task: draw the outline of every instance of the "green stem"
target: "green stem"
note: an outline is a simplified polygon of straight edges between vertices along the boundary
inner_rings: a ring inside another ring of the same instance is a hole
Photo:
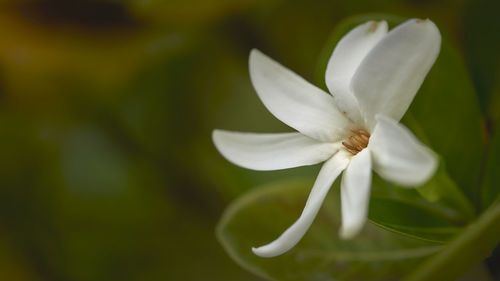
[[[441,251],[424,262],[405,278],[404,281],[425,281],[438,280],[442,281],[449,280],[454,280],[462,275],[479,263],[491,255],[492,251],[498,244],[500,240],[500,200],[497,199],[495,203],[480,216],[478,220],[467,227],[462,234],[453,240]]]

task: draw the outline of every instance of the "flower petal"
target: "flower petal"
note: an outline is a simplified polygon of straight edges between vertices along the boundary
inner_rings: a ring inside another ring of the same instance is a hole
[[[341,184],[341,203],[342,225],[339,232],[339,236],[344,239],[350,239],[360,232],[365,222],[367,217],[370,193],[371,181],[371,158],[369,149],[364,149],[356,155],[352,157],[351,161],[343,174]]]
[[[374,162],[374,170],[382,177],[397,184],[404,186],[417,186],[426,182],[435,172],[438,163],[436,158],[430,150],[418,141],[418,140],[406,127],[391,119],[381,115],[377,115],[376,119],[378,122],[370,139],[368,148],[372,151],[372,155]]]
[[[344,128],[348,126],[350,121],[338,110],[332,97],[331,96],[257,50],[251,50],[249,65],[251,79],[257,93],[264,104],[273,115],[283,122],[307,136],[322,141],[337,141],[346,133]]]
[[[358,104],[350,88],[350,82],[357,68],[368,53],[387,33],[387,24],[384,20],[380,22],[370,21],[356,27],[346,34],[337,44],[328,63],[325,78],[327,86],[334,98],[338,107],[342,110],[346,112],[351,119],[356,122],[362,120],[360,114]]]
[[[326,160],[332,156],[339,148],[339,144],[331,143],[322,143],[298,133],[259,134],[251,133],[243,133],[218,130],[214,130],[212,136],[215,146],[224,157],[236,165],[255,170],[274,170],[290,168],[300,166],[317,164]]]
[[[381,113],[395,120],[399,121],[406,111],[428,72],[434,63],[439,53],[441,41],[441,37],[438,29],[432,21],[428,20],[411,19],[393,29],[372,49],[361,63],[352,79],[351,86],[358,101],[360,109],[369,127],[373,128],[375,124],[374,118],[376,114]]]
[[[280,255],[289,250],[297,244],[309,228],[317,214],[331,186],[340,173],[345,169],[349,161],[345,151],[340,151],[324,164],[320,172],[312,189],[300,218],[291,226],[277,239],[269,244],[256,248],[252,248],[252,251],[257,255],[263,257],[272,257]]]

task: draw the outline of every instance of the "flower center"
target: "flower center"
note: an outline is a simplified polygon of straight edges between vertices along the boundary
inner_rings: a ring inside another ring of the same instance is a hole
[[[342,143],[346,149],[347,150],[354,155],[355,155],[361,151],[368,146],[370,135],[368,132],[362,129],[351,129],[350,131],[355,134],[349,137],[349,142],[346,141],[342,142]]]

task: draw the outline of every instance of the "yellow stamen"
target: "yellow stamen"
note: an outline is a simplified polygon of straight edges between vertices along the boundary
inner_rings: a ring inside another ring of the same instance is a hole
[[[360,135],[360,136],[367,145],[369,141],[369,137],[364,135]]]
[[[362,129],[351,129],[350,131],[355,134],[354,135],[349,136],[349,142],[344,141],[342,143],[346,149],[348,151],[352,154],[355,155],[361,151],[368,146],[370,135],[368,132]]]
[[[365,136],[369,138],[370,136],[370,135],[367,131],[360,129],[351,129],[350,131],[356,134],[357,135],[361,135]]]
[[[342,142],[342,143],[347,149],[356,150],[356,147],[353,146],[346,142]]]

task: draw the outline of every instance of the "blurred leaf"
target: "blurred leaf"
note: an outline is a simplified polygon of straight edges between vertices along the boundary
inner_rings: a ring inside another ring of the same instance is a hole
[[[491,254],[500,241],[500,205],[500,201],[498,200],[479,217],[477,221],[469,225],[462,234],[457,237],[452,241],[441,251],[427,260],[416,268],[413,272],[404,279],[404,281],[415,281],[454,280],[472,268],[491,255]]]
[[[444,37],[441,52],[435,64],[421,87],[402,122],[408,126],[418,137],[435,151],[442,156],[451,177],[471,201],[475,201],[477,194],[477,184],[479,180],[479,171],[482,147],[481,138],[481,116],[476,96],[462,61],[457,53]],[[405,19],[396,16],[377,14],[368,14],[348,18],[341,22],[333,32],[324,48],[319,61],[316,82],[324,87],[324,75],[329,58],[338,41],[352,28],[369,20],[386,20],[392,28]],[[446,35],[446,30],[441,30],[442,34]],[[447,195],[446,191],[440,194]]]
[[[483,183],[481,190],[481,201],[483,209],[485,209],[491,205],[500,195],[500,132],[500,123],[496,129],[492,140],[490,144],[489,149],[487,156],[486,164],[484,172]]]
[[[486,125],[487,129],[492,129],[493,125],[490,124],[498,124],[500,123],[500,71],[499,71],[496,79],[494,80],[496,81],[493,90],[489,105],[489,111],[488,109],[490,121],[489,119],[490,123],[489,125],[487,121]]]
[[[494,89],[500,75],[500,52],[497,51],[500,49],[500,36],[498,36],[498,30],[500,26],[500,17],[497,16],[500,9],[500,2],[495,0],[475,0],[468,3],[464,13],[463,26],[465,57],[472,78],[476,89],[483,112],[487,113],[496,114],[496,109],[490,107],[490,103]],[[495,110],[489,112],[487,110]]]
[[[477,266],[473,268],[468,272],[464,275],[454,281],[475,281],[479,280],[484,281],[495,281],[487,267],[483,264],[478,264]]]
[[[168,26],[191,25],[196,25],[207,24],[233,14],[239,12],[258,1],[254,0],[233,1],[229,0],[214,0],[210,1],[202,0],[172,0],[168,1],[154,0],[145,1],[141,0],[130,0],[128,4],[132,13],[143,20],[153,22],[157,24],[163,24]]]
[[[255,189],[238,199],[227,208],[217,227],[217,237],[230,256],[244,268],[260,276],[270,280],[396,280],[425,257],[438,251],[441,247],[435,244],[398,235],[368,224],[357,238],[352,240],[340,240],[337,233],[340,221],[339,200],[339,189],[337,183],[327,197],[314,223],[300,243],[284,255],[270,259],[261,258],[251,253],[251,247],[261,245],[270,242],[277,237],[298,218],[311,187],[312,183],[308,181],[279,182]]]
[[[17,251],[14,250],[11,239],[8,239],[3,231],[0,234],[0,280],[30,281],[37,281],[42,280],[36,276],[35,271],[31,265],[27,262],[25,257]]]

